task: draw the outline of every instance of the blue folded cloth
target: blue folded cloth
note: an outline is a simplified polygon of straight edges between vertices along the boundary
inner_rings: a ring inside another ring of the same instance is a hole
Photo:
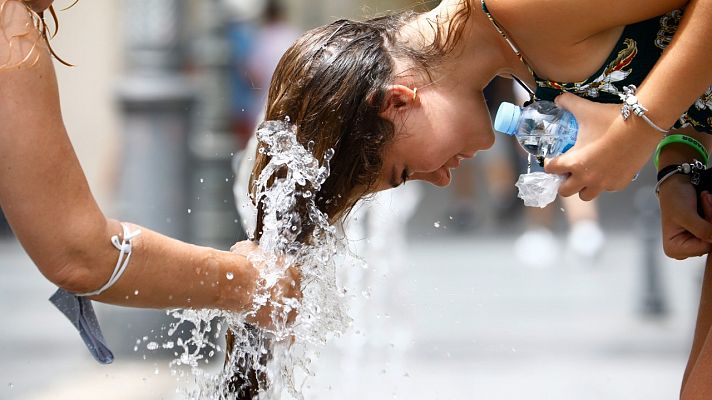
[[[49,299],[70,321],[77,329],[86,346],[94,358],[99,362],[103,364],[108,364],[112,363],[114,359],[114,355],[108,347],[102,333],[91,302],[88,298],[77,296],[60,288]]]

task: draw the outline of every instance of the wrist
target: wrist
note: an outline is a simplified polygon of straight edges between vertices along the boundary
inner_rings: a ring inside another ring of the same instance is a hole
[[[669,165],[678,165],[683,163],[690,162],[694,159],[699,159],[701,158],[698,152],[686,145],[677,143],[674,143],[667,146],[662,150],[660,152],[659,161],[657,171]]]
[[[245,256],[231,252],[221,252],[221,261],[218,265],[219,272],[217,277],[218,295],[216,302],[217,308],[225,310],[242,311],[250,310],[252,308],[253,298],[259,276],[259,272],[250,262]]]
[[[690,177],[686,175],[682,174],[674,174],[665,180],[656,184],[655,193],[658,198],[663,197],[670,189],[674,193],[679,193],[682,187],[691,187]]]
[[[672,164],[664,167],[659,170],[657,176],[657,182],[655,188],[656,195],[659,195],[660,189],[665,182],[680,175],[683,175],[689,178],[689,182],[693,185],[699,185],[702,175],[705,170],[704,164],[697,160],[693,160],[692,162],[679,164],[680,165]]]
[[[648,157],[653,154],[663,135],[650,126],[640,118],[632,117],[625,120],[619,116],[614,120],[612,128],[622,134],[616,140],[620,141],[628,145],[632,149],[638,149],[647,155]]]
[[[654,124],[663,129],[670,130],[680,117],[682,113],[675,114],[669,104],[670,101],[669,96],[659,96],[654,92],[646,91],[646,86],[642,85],[637,91],[636,96],[641,104],[645,106],[646,110],[645,114]]]
[[[649,110],[640,100],[636,94],[638,88],[634,85],[627,85],[618,93],[619,97],[622,102],[620,112],[623,120],[627,120],[631,117],[640,119],[659,133],[665,134],[669,134],[670,125],[660,125],[650,118]]]

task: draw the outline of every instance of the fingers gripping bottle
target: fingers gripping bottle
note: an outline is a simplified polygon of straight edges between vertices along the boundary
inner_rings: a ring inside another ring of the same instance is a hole
[[[530,154],[536,157],[539,164],[543,165],[544,158],[553,158],[565,152],[573,146],[576,142],[578,126],[573,114],[557,106],[551,101],[537,101],[525,107],[521,107],[507,102],[501,103],[497,112],[494,123],[494,129],[507,135],[516,137],[521,146]]]

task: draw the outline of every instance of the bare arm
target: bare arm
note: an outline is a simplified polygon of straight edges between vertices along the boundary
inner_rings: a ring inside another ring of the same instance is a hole
[[[638,97],[645,106],[649,109],[648,114],[659,126],[670,127],[705,91],[712,83],[712,23],[712,0],[693,0],[688,4],[678,29],[671,43],[658,61],[641,86],[638,93]]]
[[[585,100],[574,100],[571,95],[560,96],[559,102],[563,107],[572,109],[577,118],[581,117],[581,144],[574,147],[573,151],[554,160],[547,165],[547,172],[563,174],[571,173],[571,177],[560,187],[560,193],[565,196],[577,193],[586,200],[594,198],[603,190],[620,190],[629,184],[631,178],[648,160],[662,136],[638,117],[632,117],[625,121],[618,114],[619,106],[588,104],[582,107],[573,103]],[[658,125],[668,129],[712,83],[712,71],[708,68],[712,60],[712,27],[709,23],[712,18],[712,0],[694,0],[689,2],[680,25],[671,43],[639,88],[637,99],[649,110],[646,115]]]
[[[508,27],[511,31],[518,31],[520,39],[524,41],[527,36],[535,35],[538,45],[556,44],[571,45],[607,30],[645,20],[685,6],[688,0],[659,0],[655,1],[641,0],[620,1],[616,0],[579,0],[575,1],[565,0],[486,0],[487,6],[503,25]]]
[[[0,71],[0,200],[0,205],[20,242],[43,274],[57,285],[74,292],[86,292],[98,289],[109,279],[118,258],[118,251],[110,244],[110,236],[122,233],[119,222],[105,217],[95,202],[62,122],[56,80],[51,60],[45,47],[36,47],[36,62],[23,63],[20,67]],[[251,307],[251,294],[258,273],[242,255],[186,244],[142,228],[143,234],[134,239],[132,259],[124,275],[112,288],[95,298],[100,301],[138,307],[215,307],[239,310]],[[0,2],[4,4],[3,27],[11,23],[26,22],[29,18],[21,3],[13,1]],[[23,38],[25,47],[37,42],[36,29]],[[7,41],[0,40],[0,54],[4,57],[10,54]],[[227,272],[234,273],[234,280],[226,279]]]

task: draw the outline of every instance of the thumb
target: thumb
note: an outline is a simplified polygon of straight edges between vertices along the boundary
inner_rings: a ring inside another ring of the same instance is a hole
[[[576,115],[577,111],[580,110],[587,101],[587,100],[570,93],[563,93],[554,99],[554,101],[557,106],[565,109]]]
[[[696,212],[684,216],[680,224],[688,230],[692,234],[703,241],[710,243],[712,243],[712,224],[703,218],[698,216]]]

